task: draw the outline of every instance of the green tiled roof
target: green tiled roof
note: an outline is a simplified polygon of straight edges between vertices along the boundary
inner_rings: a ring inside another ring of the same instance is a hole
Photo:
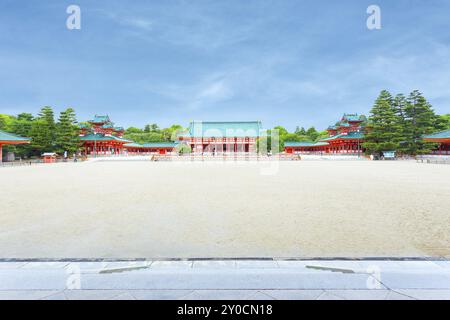
[[[105,124],[101,127],[104,129],[110,129],[114,128],[112,124],[108,123]]]
[[[210,122],[194,121],[190,123],[189,132],[190,136],[197,137],[258,137],[262,135],[262,125],[260,121],[236,122]]]
[[[18,136],[17,135],[6,132],[0,130],[0,142],[3,141],[8,141],[23,142],[25,143],[31,140],[31,139]]]
[[[367,118],[363,115],[353,114],[344,114],[343,116],[343,120],[352,122],[353,121],[365,121],[366,119]]]
[[[447,130],[424,136],[424,138],[429,139],[450,139],[450,129],[448,130]]]
[[[138,147],[136,148],[142,147],[142,145],[137,143],[128,143],[123,145],[125,146],[123,147]]]
[[[326,138],[319,140],[322,141],[327,141],[339,139],[349,140],[350,139],[362,139],[364,138],[364,134],[360,132],[351,132],[347,134],[341,134]]]
[[[113,141],[128,142],[132,142],[132,141],[114,136],[105,136],[107,135],[96,133],[98,134],[90,134],[83,136],[80,137],[80,140],[83,141]]]
[[[130,143],[123,145],[126,147],[146,148],[173,148],[177,146],[178,144],[179,143],[169,142],[156,142],[154,143],[146,143],[142,144],[134,143]]]
[[[122,127],[114,127],[114,130],[117,131],[124,131],[124,128]]]
[[[284,143],[285,147],[315,147],[326,146],[330,144],[326,142],[316,142],[318,143],[310,142],[297,142],[287,141]]]
[[[164,147],[175,147],[179,144],[178,143],[172,142],[158,142],[154,143],[145,143],[144,142],[143,147],[151,148]]]
[[[97,123],[101,123],[110,122],[109,116],[107,115],[95,115],[93,120],[89,121],[90,122]]]

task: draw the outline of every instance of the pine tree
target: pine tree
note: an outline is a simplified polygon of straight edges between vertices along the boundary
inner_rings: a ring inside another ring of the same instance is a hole
[[[371,114],[369,118],[367,128],[366,126],[367,132],[365,138],[366,141],[363,145],[369,153],[375,153],[379,154],[384,151],[398,150],[402,136],[401,131],[402,131],[399,116],[397,115],[393,105],[394,104],[392,96],[387,90],[383,90],[380,94],[371,110]]]
[[[66,151],[70,154],[75,153],[79,148],[79,129],[77,125],[76,117],[75,112],[72,108],[69,108],[61,112],[56,127],[56,146],[59,153]]]
[[[440,125],[442,128],[442,130],[450,129],[450,114],[442,114],[444,115],[440,115],[439,118]]]
[[[33,151],[33,154],[38,155],[43,154],[41,153],[53,151],[53,145],[51,140],[49,140],[48,127],[47,123],[44,119],[37,118],[32,121],[29,136],[31,139],[30,145]]]
[[[304,127],[301,127],[299,133],[299,135],[306,135],[306,131]]]
[[[312,141],[316,141],[319,135],[319,132],[314,128],[316,127],[310,127],[306,132],[306,134]]]
[[[402,94],[397,94],[399,95],[396,95],[392,102],[395,113],[397,115],[399,123],[400,129],[400,144],[398,150],[399,151],[403,153],[407,153],[406,130],[406,112],[405,110],[407,105],[407,101],[406,97]]]
[[[434,126],[435,126],[437,132],[438,131],[443,131],[449,129],[450,129],[450,114],[446,114],[448,115],[436,115],[436,118]]]
[[[31,137],[32,122],[34,118],[32,114],[28,113],[19,113],[16,118],[12,121],[11,128],[12,133],[16,134],[23,137]],[[29,144],[20,145],[14,146],[14,151],[18,156],[23,157],[28,157],[32,155],[32,146]]]
[[[32,123],[30,133],[31,141],[31,145],[37,154],[41,153],[46,152],[54,151],[55,145],[55,129],[54,113],[51,107],[46,106],[42,108],[36,119]]]
[[[1,114],[0,117],[0,130],[6,130],[6,120]]]
[[[21,113],[17,115],[17,120],[18,120],[31,121],[29,122],[33,121],[34,118],[32,114],[30,113]]]
[[[434,144],[426,142],[422,139],[423,135],[432,133],[438,131],[440,128],[440,124],[439,117],[434,112],[431,106],[418,90],[415,90],[409,95],[405,109],[406,120],[405,121],[406,145],[406,149],[409,154],[415,155],[428,153],[434,146]]]

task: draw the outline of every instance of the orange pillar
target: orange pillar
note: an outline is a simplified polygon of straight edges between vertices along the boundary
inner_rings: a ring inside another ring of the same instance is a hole
[[[2,149],[3,145],[1,143],[0,145],[0,164],[2,161]]]

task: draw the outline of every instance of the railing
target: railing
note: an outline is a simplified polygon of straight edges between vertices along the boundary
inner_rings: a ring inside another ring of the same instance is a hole
[[[43,162],[41,161],[36,161],[32,160],[34,161],[20,161],[4,162],[0,162],[0,167],[5,167],[22,166],[30,166],[35,164],[39,164]]]
[[[0,167],[5,167],[24,166],[30,166],[34,165],[45,164],[44,160],[42,159],[31,159],[27,160],[18,160],[14,161],[0,162]],[[59,158],[55,159],[54,163],[75,162],[74,159],[63,159]],[[83,159],[77,159],[77,161],[81,161]]]
[[[332,152],[326,153],[328,152],[310,151],[301,151],[297,152],[293,152],[292,154],[297,155],[310,155],[329,156],[356,156],[360,155],[361,157],[364,156],[364,152],[361,151],[360,153],[356,152]]]
[[[450,151],[440,150],[435,150],[431,151],[431,154],[434,155],[445,155],[443,156],[449,155],[450,157]]]
[[[153,155],[152,160],[155,161],[266,161],[287,160],[296,161],[301,160],[301,157],[297,155],[287,154],[279,154],[270,156],[266,155],[243,153],[224,153],[222,154],[189,154],[185,155],[169,154],[164,155],[160,154],[156,155]]]
[[[419,163],[438,164],[450,164],[450,157],[448,156],[420,156],[416,158],[416,161]]]

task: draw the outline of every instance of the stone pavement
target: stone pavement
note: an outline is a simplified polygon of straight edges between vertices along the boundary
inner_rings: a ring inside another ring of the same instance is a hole
[[[97,299],[183,299],[187,300],[230,299],[244,300],[303,299],[313,300],[318,299],[382,299],[450,299],[450,261],[441,260],[437,261],[417,260],[406,261],[368,260],[188,260],[159,261],[61,261],[39,262],[0,261],[0,299],[54,299],[58,300]]]

